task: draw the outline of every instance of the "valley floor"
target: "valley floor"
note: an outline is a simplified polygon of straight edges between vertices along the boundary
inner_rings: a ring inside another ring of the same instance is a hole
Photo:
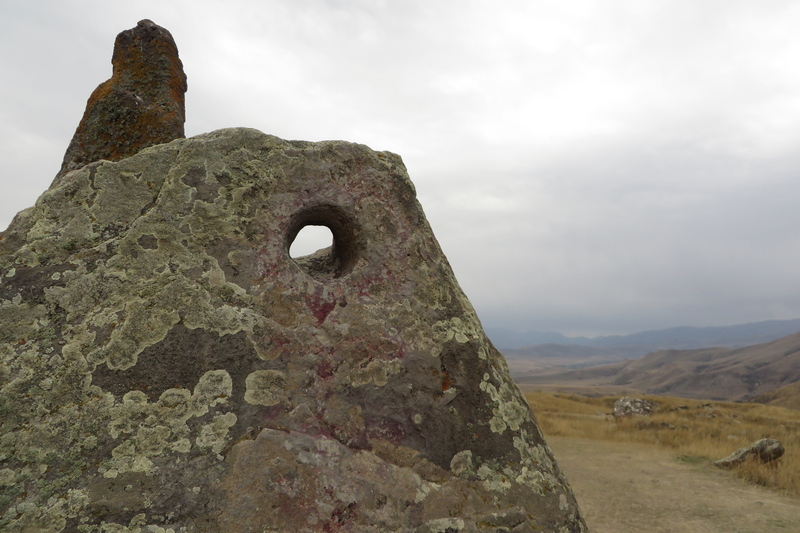
[[[571,484],[592,533],[768,533],[800,531],[800,499],[781,495],[773,491],[750,484],[706,463],[690,464],[679,462],[673,452],[642,444],[548,436],[547,441]]]

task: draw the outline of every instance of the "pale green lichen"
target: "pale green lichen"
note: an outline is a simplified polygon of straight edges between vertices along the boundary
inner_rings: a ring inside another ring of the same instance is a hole
[[[551,480],[546,477],[538,468],[526,466],[523,466],[519,472],[514,478],[517,483],[521,485],[527,486],[532,489],[537,493],[541,495],[545,494],[543,487],[548,486],[552,486]]]
[[[262,405],[269,406],[278,404],[285,397],[286,377],[282,372],[274,370],[261,370],[250,373],[246,378],[245,383],[246,388],[245,397],[245,401],[254,405]]]
[[[172,528],[164,528],[158,525],[152,524],[147,524],[147,516],[144,512],[133,517],[127,526],[111,523],[102,522],[99,526],[93,526],[79,525],[77,531],[81,533],[177,533],[187,530],[181,527],[177,532]]]
[[[155,467],[152,459],[166,452],[188,453],[191,449],[191,442],[188,437],[190,432],[187,422],[190,418],[204,416],[213,406],[226,403],[232,394],[232,380],[226,370],[211,370],[202,375],[192,394],[187,389],[171,389],[164,391],[156,402],[149,402],[147,397],[142,391],[130,391],[123,396],[122,401],[111,408],[112,419],[107,428],[112,438],[124,440],[112,450],[112,457],[101,464],[100,471],[105,478],[114,478],[123,473],[136,472],[153,473]],[[236,416],[232,413],[217,414],[211,423],[200,426],[195,444],[201,448],[210,448],[218,454],[227,441],[229,428],[235,424]]]
[[[455,475],[464,476],[468,476],[475,473],[475,469],[473,461],[473,454],[471,450],[463,450],[452,457],[450,464],[450,469]]]
[[[180,319],[179,314],[174,310],[158,306],[156,302],[142,299],[131,299],[125,304],[123,312],[126,319],[121,327],[114,329],[107,345],[89,354],[87,358],[91,363],[98,364],[106,362],[110,370],[124,370],[132,367],[136,364],[138,355],[147,347],[163,340],[169,331]]]
[[[490,357],[490,351],[488,346],[484,344],[480,344],[478,348],[478,355],[481,360],[489,361]]]
[[[477,469],[476,473],[486,490],[494,492],[504,493],[512,487],[511,481],[515,478],[507,474],[488,464],[484,463]]]
[[[463,317],[455,316],[445,320],[439,321],[432,327],[440,342],[446,342],[453,340],[461,344],[473,341],[478,341],[481,339],[480,330],[480,326],[476,318],[466,315]]]
[[[493,403],[492,408],[493,415],[489,422],[492,431],[500,434],[508,428],[514,431],[518,431],[524,423],[530,420],[530,408],[520,400],[518,392],[514,390],[515,385],[506,381],[501,381],[499,390],[490,380],[489,374],[485,374],[479,388],[488,395]]]
[[[226,403],[231,396],[233,387],[232,380],[227,371],[221,370],[212,370],[205,373],[194,388],[194,392],[191,398],[191,403],[194,409],[192,413],[195,416],[201,416],[207,413],[209,408],[222,403]]]
[[[4,529],[4,531],[55,533],[62,531],[66,525],[66,518],[75,517],[85,507],[87,500],[85,492],[80,490],[69,490],[64,497],[50,497],[42,507],[32,502],[21,502],[11,506],[6,512],[4,518],[11,516],[16,516],[13,530]]]
[[[425,525],[430,533],[448,533],[454,531],[460,531],[464,529],[465,523],[463,519],[457,518],[441,518],[428,521]]]
[[[398,374],[401,368],[400,361],[396,360],[387,361],[381,360],[373,360],[364,367],[357,367],[351,370],[349,377],[351,386],[357,387],[369,384],[373,384],[379,387],[385,386],[388,383],[390,376]]]
[[[13,485],[16,479],[16,472],[7,468],[3,468],[5,469],[0,470],[0,485]]]
[[[142,450],[137,449],[136,443],[133,439],[125,441],[112,450],[112,458],[109,460],[99,469],[105,478],[115,478],[121,474],[131,472],[141,472],[152,475],[154,471],[155,466],[151,459],[145,455]]]
[[[551,452],[542,444],[532,445],[530,437],[525,430],[520,432],[520,436],[513,437],[513,443],[515,448],[519,451],[521,460],[524,463],[539,466],[546,470],[551,471],[554,469]]]
[[[228,441],[228,431],[236,424],[237,416],[233,413],[229,412],[216,415],[211,423],[200,426],[199,436],[196,439],[196,444],[202,450],[209,449],[217,455],[224,449]]]
[[[434,486],[433,484],[420,480],[419,484],[417,488],[414,501],[417,503],[423,502],[427,498]]]
[[[529,487],[536,492],[542,495],[546,492],[559,486],[559,480],[551,474],[557,470],[552,458],[552,454],[544,444],[531,444],[531,440],[526,430],[522,430],[519,437],[515,436],[513,439],[514,447],[519,451],[522,468],[515,481]]]

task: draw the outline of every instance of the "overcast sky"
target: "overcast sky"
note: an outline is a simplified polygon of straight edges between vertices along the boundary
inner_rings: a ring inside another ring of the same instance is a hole
[[[344,139],[402,155],[434,232],[485,326],[591,335],[628,333],[683,325],[708,326],[800,317],[800,1],[691,0],[327,0],[192,1],[0,0],[0,157],[3,163],[0,226],[6,227],[16,212],[31,205],[52,181],[93,89],[112,75],[110,61],[115,35],[147,17],[172,32],[188,77],[186,134],[191,136],[225,127],[247,126],[288,139]]]

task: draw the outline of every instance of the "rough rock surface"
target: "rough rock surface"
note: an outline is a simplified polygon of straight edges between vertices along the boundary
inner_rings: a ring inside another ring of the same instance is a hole
[[[116,39],[112,59],[113,70],[111,78],[97,87],[90,97],[83,117],[65,154],[61,169],[56,177],[56,182],[68,172],[102,159],[116,161],[132,155],[144,148],[184,137],[186,79],[175,42],[168,31],[149,20],[141,20],[135,28],[121,32]]]
[[[613,409],[613,417],[639,416],[648,414],[652,412],[656,405],[656,403],[652,401],[644,399],[629,397],[621,397],[615,403]]]
[[[729,468],[734,467],[750,459],[757,459],[763,463],[771,462],[783,456],[785,452],[784,446],[778,440],[766,438],[753,442],[750,446],[739,449],[727,457],[716,461],[714,465],[724,468]]]
[[[117,162],[99,161],[67,174],[17,217],[0,242],[0,531],[154,532],[159,531],[424,532],[511,531],[586,532],[572,493],[543,438],[523,396],[511,380],[504,359],[488,341],[474,311],[459,286],[427,222],[399,156],[344,142],[289,142],[249,129],[229,129],[155,146]],[[309,258],[291,259],[287,250],[299,230],[307,225],[326,225],[334,235],[334,246]]]

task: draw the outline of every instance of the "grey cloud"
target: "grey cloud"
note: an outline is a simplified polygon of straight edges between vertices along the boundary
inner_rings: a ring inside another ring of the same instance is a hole
[[[4,163],[0,226],[48,187],[93,88],[109,77],[111,48],[115,34],[147,17],[168,28],[176,38],[189,78],[187,135],[230,126],[249,126],[286,138],[350,140],[402,154],[432,225],[463,286],[486,324],[570,333],[621,333],[681,325],[712,325],[800,316],[800,285],[794,272],[800,248],[796,236],[800,129],[800,81],[793,68],[800,46],[794,23],[799,8],[792,2],[603,2],[467,2],[273,1],[107,3],[98,1],[11,3],[0,21],[0,67],[9,79],[0,88],[0,155]]]

